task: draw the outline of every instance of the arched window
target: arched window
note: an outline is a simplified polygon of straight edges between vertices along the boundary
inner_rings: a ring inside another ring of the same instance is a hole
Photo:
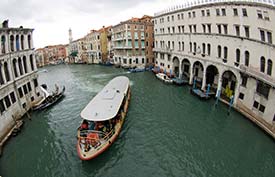
[[[10,37],[10,48],[13,53],[14,51],[14,36],[12,34]]]
[[[0,84],[3,85],[4,83],[4,81],[2,73],[2,68],[3,70],[2,64],[0,64]]]
[[[249,66],[249,61],[250,55],[248,51],[245,51],[245,66]]]
[[[228,48],[226,47],[224,47],[224,59],[227,59],[228,55]]]
[[[4,35],[1,37],[1,47],[2,51],[1,51],[4,55],[6,52],[5,44],[6,40],[6,39]]]
[[[236,49],[236,62],[239,63],[240,61],[240,50],[238,49]]]
[[[218,58],[221,58],[221,46],[219,44],[218,49]]]
[[[196,53],[196,51],[197,47],[196,42],[194,42],[194,53]]]
[[[272,60],[268,59],[267,68],[267,74],[271,76],[272,74],[272,64],[273,66]]]
[[[4,64],[4,69],[6,80],[8,83],[10,80],[10,76],[8,67],[8,63],[6,61]]]
[[[265,71],[265,58],[262,56],[260,60],[260,71],[264,73]]]
[[[192,43],[190,41],[189,46],[190,44],[190,52],[192,52]]]
[[[15,59],[13,59],[13,68],[15,76],[16,77],[18,77],[17,69],[16,65],[17,67],[17,60]]]
[[[28,48],[31,49],[31,35],[28,35]]]
[[[21,35],[21,49],[24,50],[24,35]]]
[[[19,35],[16,35],[16,51],[19,51],[20,50],[20,46]]]
[[[208,54],[210,57],[211,51],[211,45],[209,44],[207,46],[208,50]]]
[[[20,75],[23,75],[23,72],[22,61],[20,57],[18,60],[19,71]]]
[[[27,63],[26,56],[23,56],[23,64],[25,72],[26,73],[28,73],[27,67]]]
[[[33,55],[30,55],[30,59],[31,69],[33,72],[35,68],[34,67]]]

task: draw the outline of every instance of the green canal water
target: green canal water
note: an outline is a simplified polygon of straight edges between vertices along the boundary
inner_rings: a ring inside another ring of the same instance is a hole
[[[0,159],[0,174],[4,177],[90,177],[137,177],[154,176],[158,177],[171,176],[180,177],[211,176],[215,177],[230,176],[234,177],[239,176],[246,177],[275,176],[275,142],[260,129],[238,113],[232,110],[228,117],[227,112],[228,107],[220,103],[216,109],[214,106],[215,100],[204,102],[189,94],[189,88],[166,85],[155,78],[151,72],[137,73],[128,73],[126,70],[95,65],[62,65],[53,67],[47,67],[48,72],[40,73],[39,79],[40,83],[47,83],[50,89],[54,89],[55,83],[66,86],[66,96],[60,103],[49,109],[31,114],[31,120],[25,118],[25,124],[22,131],[16,138],[12,138],[5,146],[3,155]],[[131,81],[132,97],[128,114],[121,133],[115,143],[106,151],[94,160],[88,161],[82,161],[78,158],[76,150],[76,130],[80,123],[80,112],[85,106],[104,86],[109,80],[120,75],[128,76]]]

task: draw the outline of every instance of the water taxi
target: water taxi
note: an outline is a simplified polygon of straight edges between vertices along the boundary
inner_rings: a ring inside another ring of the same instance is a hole
[[[83,120],[80,126],[77,131],[77,153],[81,160],[88,160],[92,159],[96,157],[107,149],[115,140],[118,136],[120,132],[125,118],[127,113],[131,94],[130,89],[130,83],[128,78],[124,76],[120,76],[113,79],[94,97],[82,111],[80,115]]]
[[[166,83],[173,83],[173,80],[169,78],[166,74],[162,73],[158,73],[157,75],[156,73],[156,77]]]

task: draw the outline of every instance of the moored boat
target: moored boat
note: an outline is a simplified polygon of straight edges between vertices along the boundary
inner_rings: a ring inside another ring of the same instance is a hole
[[[161,80],[165,82],[166,83],[173,83],[173,80],[168,77],[168,76],[163,73],[159,73],[155,75],[157,76],[156,77]]]
[[[94,97],[82,111],[80,115],[83,120],[81,125],[77,131],[77,153],[81,160],[89,160],[94,158],[105,151],[115,140],[118,136],[122,128],[123,123],[127,113],[130,99],[130,83],[128,78],[124,76],[120,76],[113,79]]]
[[[181,79],[177,77],[172,79],[174,84],[179,85],[183,85],[188,84],[188,81],[184,79]]]
[[[145,67],[140,66],[138,67],[131,68],[128,70],[132,73],[137,72],[144,72],[145,71]]]

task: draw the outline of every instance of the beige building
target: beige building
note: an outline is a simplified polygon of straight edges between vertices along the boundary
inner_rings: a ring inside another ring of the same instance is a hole
[[[154,50],[156,59],[155,65],[161,70],[179,77],[185,77],[189,79],[189,83],[192,84],[195,78],[201,90],[206,90],[208,83],[211,87],[212,91],[215,91],[217,97],[221,92],[221,99],[225,102],[229,103],[232,98],[234,107],[246,116],[250,118],[274,137],[275,137],[275,70],[273,64],[275,53],[274,36],[273,31],[275,28],[275,7],[267,4],[252,2],[222,2],[198,4],[193,6],[181,6],[174,9],[155,14],[154,18],[155,46]]]
[[[40,99],[40,90],[38,86],[37,76],[38,78],[36,63],[34,55],[33,38],[33,29],[25,28],[21,27],[17,28],[10,28],[8,25],[8,21],[5,21],[0,29],[0,37],[1,41],[0,46],[0,63],[1,61],[0,70],[0,143],[3,139],[12,128],[15,124],[15,121],[19,119],[32,107],[32,103]]]
[[[114,63],[117,65],[127,68],[131,68],[137,66],[144,67],[153,63],[154,57],[152,51],[154,38],[153,37],[153,24],[151,21],[152,18],[149,16],[144,16],[141,18],[134,18],[130,19],[112,27],[112,39],[113,43]]]

